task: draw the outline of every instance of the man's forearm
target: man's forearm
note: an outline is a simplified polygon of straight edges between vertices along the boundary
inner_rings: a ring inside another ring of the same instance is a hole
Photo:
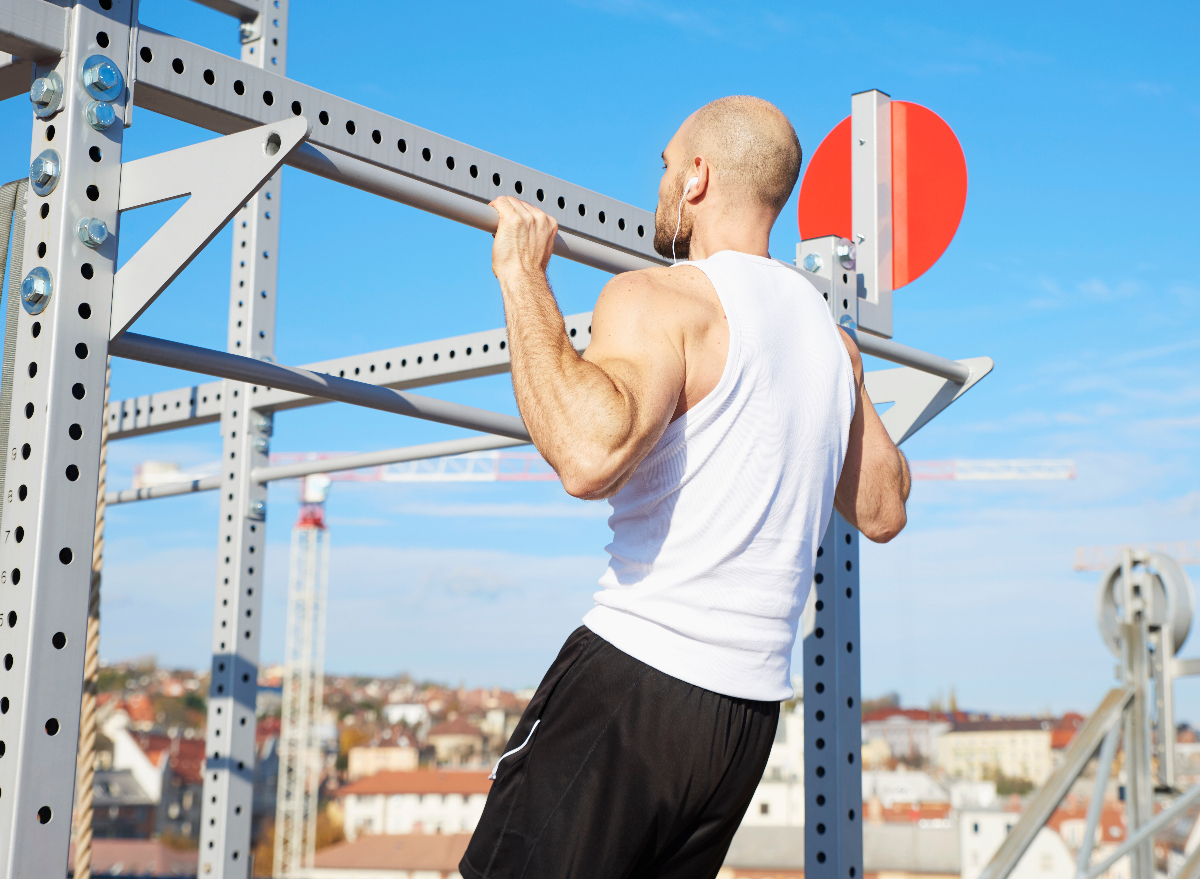
[[[500,277],[507,324],[513,385],[518,407],[537,448],[570,488],[572,482],[580,480],[578,470],[604,469],[597,461],[612,454],[629,432],[628,401],[604,371],[581,358],[571,344],[560,310],[545,276],[526,273]]]

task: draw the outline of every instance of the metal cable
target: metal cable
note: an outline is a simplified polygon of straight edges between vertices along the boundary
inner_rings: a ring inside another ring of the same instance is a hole
[[[108,420],[106,416],[102,419],[101,442],[92,563],[85,648],[85,662],[81,706],[77,785],[75,879],[91,879],[92,836],[96,730],[96,713],[99,665],[100,594],[105,524]],[[111,358],[107,363],[103,413],[108,411],[111,379]]]
[[[9,422],[20,292],[23,266],[23,251],[25,231],[25,216],[24,205],[28,183],[26,177],[0,187],[0,278],[2,280],[9,253],[10,230],[15,245],[9,278],[2,374],[0,374],[0,450],[6,450],[9,433]],[[0,453],[0,498],[3,498],[6,471],[7,455]],[[0,514],[5,505],[0,502]]]

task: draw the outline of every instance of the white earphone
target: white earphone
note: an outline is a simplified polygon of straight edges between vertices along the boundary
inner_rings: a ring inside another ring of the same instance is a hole
[[[686,183],[678,206],[677,217],[677,227],[672,242],[672,253],[673,263],[677,263],[677,259],[675,256],[675,242],[677,238],[681,223],[681,219],[682,205],[690,189],[699,182],[699,176],[692,176]]]

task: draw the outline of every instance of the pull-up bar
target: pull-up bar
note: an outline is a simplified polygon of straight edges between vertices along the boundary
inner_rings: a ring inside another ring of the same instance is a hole
[[[520,418],[328,375],[313,373],[297,367],[282,366],[242,356],[126,332],[109,343],[109,353],[118,357],[221,377],[250,385],[252,394],[261,386],[276,388],[392,413],[508,437],[526,443],[532,441]],[[246,406],[253,406],[253,400],[246,400]]]

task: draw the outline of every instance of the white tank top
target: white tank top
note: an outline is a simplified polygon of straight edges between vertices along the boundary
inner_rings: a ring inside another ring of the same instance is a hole
[[[854,377],[849,357],[821,294],[795,270],[776,260],[725,250],[705,260],[687,263],[706,272],[729,319],[729,346],[723,374],[714,390],[670,426],[624,487],[612,499],[610,563],[583,624],[617,648],[667,674],[705,689],[737,698],[778,701],[791,698],[790,664],[800,616],[811,586],[817,550],[831,514],[835,489],[842,467],[854,405]]]

